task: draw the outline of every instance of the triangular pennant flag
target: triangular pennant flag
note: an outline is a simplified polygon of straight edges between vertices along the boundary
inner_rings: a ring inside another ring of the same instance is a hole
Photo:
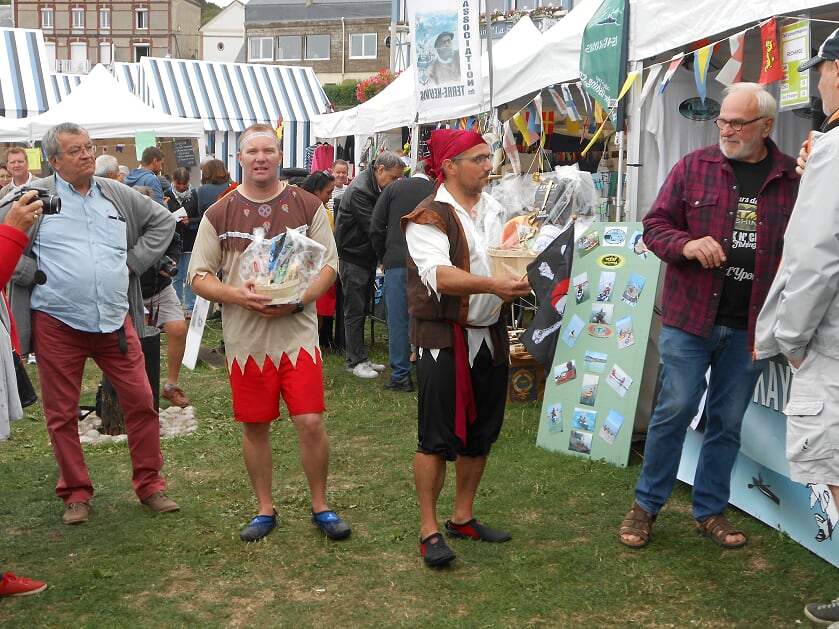
[[[512,121],[519,133],[521,134],[523,142],[530,146],[530,138],[527,127],[527,123],[525,115],[521,110],[513,116]]]
[[[502,139],[504,151],[512,167],[513,175],[521,175],[521,165],[517,146],[514,137],[510,121],[509,120],[503,124],[503,130]]]
[[[647,79],[643,86],[639,100],[639,106],[642,105],[654,86],[659,75],[662,69],[662,64],[658,64],[650,68]]]
[[[730,37],[728,41],[731,54],[730,58],[725,64],[715,77],[717,81],[727,86],[742,80],[742,69],[744,45],[745,31]]]
[[[760,26],[760,30],[762,47],[762,56],[759,83],[765,85],[782,79],[784,74],[779,57],[777,39],[777,31],[775,19],[772,18]]]
[[[673,75],[681,64],[684,58],[684,53],[677,53],[672,59],[659,87],[658,94],[662,96]]]
[[[694,72],[697,89],[703,106],[704,104],[707,92],[707,75],[713,49],[713,45],[708,45],[694,52]]]
[[[565,117],[568,115],[566,106],[563,100],[552,86],[546,89],[554,102],[560,116]]]

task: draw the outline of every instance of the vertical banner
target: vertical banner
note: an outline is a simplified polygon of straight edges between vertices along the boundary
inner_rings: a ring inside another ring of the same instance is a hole
[[[604,0],[584,29],[580,57],[580,77],[583,88],[607,111],[612,108],[621,86],[620,81],[622,39],[625,0]],[[617,118],[613,111],[612,117],[613,123]]]
[[[809,72],[799,73],[798,68],[799,64],[809,58],[810,44],[810,29],[808,20],[798,20],[784,24],[781,28],[781,58],[784,75],[780,87],[779,109],[782,111],[810,106],[810,95]]]
[[[762,51],[762,57],[759,81],[760,85],[766,85],[783,79],[784,74],[778,52],[776,19],[772,18],[760,25],[760,31]]]
[[[409,20],[413,27],[411,35],[411,50],[414,56],[419,118],[420,122],[428,122],[451,119],[483,110],[483,91],[481,81],[481,44],[479,34],[479,0],[461,0],[455,4],[448,0],[409,0]]]

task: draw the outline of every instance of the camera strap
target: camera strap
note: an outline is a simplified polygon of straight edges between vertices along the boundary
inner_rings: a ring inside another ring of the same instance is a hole
[[[126,334],[124,325],[117,330],[118,342],[119,348],[121,353],[127,354],[128,350]]]

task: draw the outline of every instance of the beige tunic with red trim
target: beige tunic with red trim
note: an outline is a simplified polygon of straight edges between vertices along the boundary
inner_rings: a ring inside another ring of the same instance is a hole
[[[326,247],[324,265],[337,270],[338,261],[335,243],[326,210],[315,196],[294,186],[285,186],[277,197],[267,202],[258,202],[246,198],[238,188],[208,208],[200,224],[190,262],[189,277],[205,273],[216,273],[220,268],[224,283],[233,286],[242,286],[245,281],[240,272],[243,252],[252,241],[254,227],[265,227],[265,238],[271,238],[285,232],[286,228],[300,228],[305,235]],[[295,366],[301,349],[313,357],[318,346],[316,304],[312,302],[299,314],[276,318],[264,318],[235,304],[225,304],[223,312],[223,333],[229,371],[236,364],[242,369],[248,357],[252,357],[260,368],[267,355],[276,366],[285,353]]]

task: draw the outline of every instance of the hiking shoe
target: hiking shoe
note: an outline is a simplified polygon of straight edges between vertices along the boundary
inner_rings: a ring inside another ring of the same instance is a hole
[[[339,540],[347,538],[351,533],[351,527],[344,521],[333,511],[327,510],[316,514],[312,513],[311,521],[329,538],[335,540]]]
[[[180,510],[179,506],[176,502],[169,498],[163,490],[159,490],[141,502],[157,513],[165,513],[176,512]]]
[[[0,596],[24,596],[38,594],[47,588],[47,584],[43,582],[22,578],[8,572],[0,576]]]
[[[463,524],[455,524],[451,520],[447,520],[445,524],[446,535],[453,538],[467,538],[494,543],[501,543],[511,540],[511,535],[503,531],[483,526],[474,518]]]
[[[414,390],[412,380],[410,374],[400,379],[394,379],[391,377],[390,381],[383,385],[383,388],[387,390],[399,392],[411,392]]]
[[[90,504],[83,502],[74,502],[66,505],[65,511],[62,517],[63,524],[72,525],[84,523],[88,521],[90,509]]]
[[[261,515],[256,516],[249,524],[249,525],[240,532],[240,538],[246,542],[254,542],[262,539],[275,529],[277,525],[277,512],[275,508],[271,516]]]
[[[357,364],[350,369],[351,373],[356,376],[362,378],[369,379],[378,377],[379,372],[375,370],[366,362],[362,362]]]
[[[420,541],[420,548],[421,554],[426,565],[433,567],[444,566],[456,558],[456,554],[452,550],[446,543],[441,533],[437,532]]]
[[[825,604],[815,603],[811,603],[805,606],[804,612],[808,619],[821,624],[830,624],[839,621],[839,597],[830,602]]]
[[[173,385],[167,385],[164,386],[162,396],[172,405],[184,408],[190,405],[189,398],[187,398],[182,390],[177,384]]]

